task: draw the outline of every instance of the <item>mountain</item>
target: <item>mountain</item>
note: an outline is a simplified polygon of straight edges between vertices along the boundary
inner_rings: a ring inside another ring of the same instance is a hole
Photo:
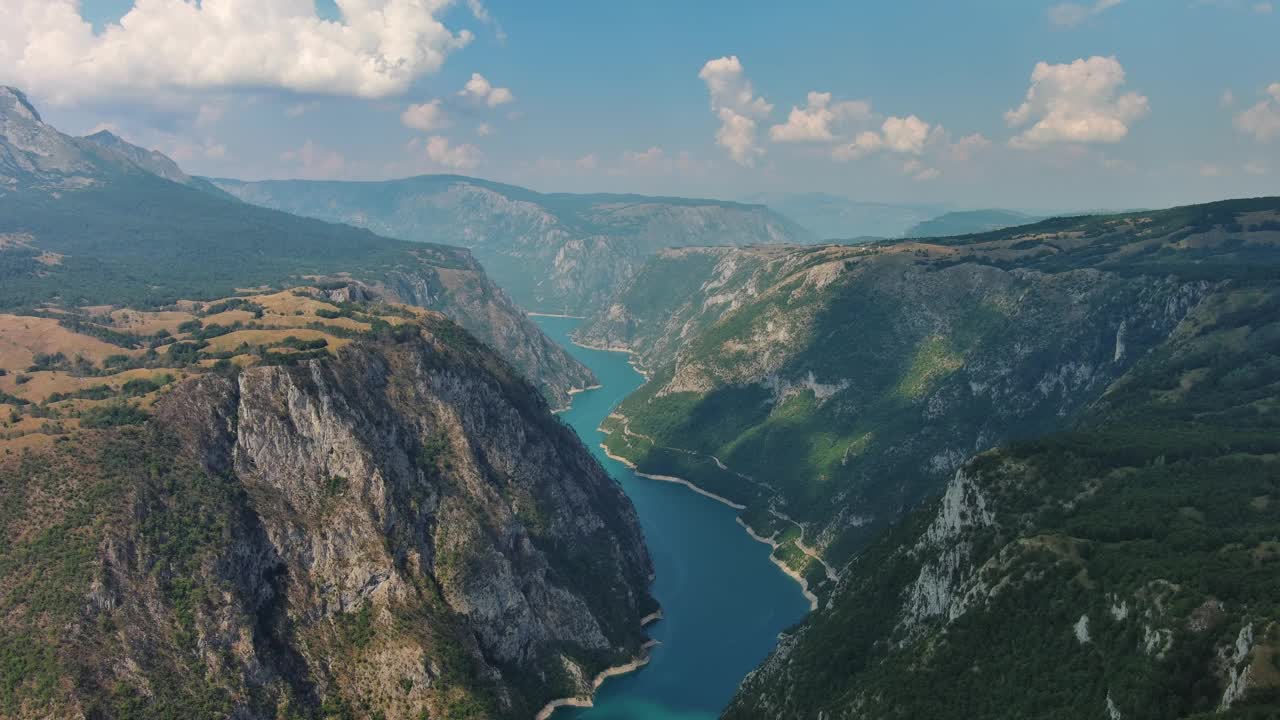
[[[917,224],[903,233],[901,237],[912,238],[943,237],[982,233],[1014,226],[1030,224],[1040,219],[1020,212],[996,209],[976,210],[950,212]]]
[[[748,507],[742,518],[762,536],[778,536],[782,558],[822,593],[831,589],[844,566],[871,541],[940,489],[971,457],[987,449],[1063,430],[1141,362],[1185,329],[1191,313],[1235,284],[1273,283],[1280,258],[1280,199],[1258,199],[1110,217],[1063,218],[982,235],[857,246],[676,250],[655,257],[612,304],[580,329],[575,338],[584,344],[630,350],[651,378],[606,423],[609,450],[636,463],[646,473],[683,477]]]
[[[597,672],[644,655],[642,619],[657,608],[647,589],[652,569],[630,501],[529,383],[490,350],[442,315],[412,307],[351,299],[350,288],[323,286],[236,296],[161,310],[131,308],[0,316],[0,613],[0,714],[6,717],[171,718],[530,718],[550,700],[587,693]]]
[[[593,385],[592,374],[543,334],[486,275],[470,252],[458,247],[393,240],[365,231],[247,205],[186,175],[164,156],[134,147],[110,135],[98,134],[89,139],[70,138],[44,123],[21,92],[0,87],[0,305],[0,311],[29,308],[52,303],[64,308],[109,304],[156,307],[184,300],[222,297],[242,288],[281,287],[324,279],[340,283],[357,281],[386,299],[440,310],[496,349],[543,388],[558,405],[567,401],[569,389]]]
[[[743,245],[804,242],[809,234],[787,219],[762,206],[717,201],[623,195],[542,194],[521,188],[462,176],[436,175],[381,182],[242,181],[212,179],[213,184],[247,202],[323,220],[346,223],[405,240],[454,244],[472,249],[492,277],[524,307],[539,312],[585,315],[599,306],[654,253],[664,248],[687,245]]]
[[[90,143],[118,154],[140,169],[169,181],[219,194],[219,190],[206,180],[187,175],[174,161],[158,151],[147,149],[130,143],[109,131],[103,130],[79,139],[81,144]]]
[[[897,204],[855,201],[846,197],[825,193],[760,193],[743,198],[745,202],[763,204],[792,219],[821,239],[836,240],[901,237],[913,226],[946,212],[947,208],[941,205],[921,204]]]
[[[865,548],[844,570],[828,604],[783,640],[765,664],[746,679],[725,718],[965,717],[970,718],[1275,718],[1280,710],[1280,511],[1280,424],[1274,411],[1280,387],[1280,295],[1272,256],[1270,278],[1218,281],[1163,344],[1144,356],[1099,399],[1065,422],[1066,431],[992,450],[968,462],[952,476],[941,495]],[[1273,230],[1241,236],[1259,253],[1275,250],[1280,231],[1274,210],[1245,214],[1271,218]],[[1197,233],[1185,239],[1202,243],[1209,238]]]

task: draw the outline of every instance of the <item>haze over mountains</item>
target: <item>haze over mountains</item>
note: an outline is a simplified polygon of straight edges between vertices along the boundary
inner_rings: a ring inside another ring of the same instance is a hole
[[[454,244],[472,249],[490,274],[523,306],[537,312],[584,315],[604,303],[617,285],[627,280],[648,256],[664,248],[687,245],[746,245],[807,242],[812,236],[793,222],[763,206],[718,201],[624,195],[543,194],[512,186],[459,176],[427,176],[384,182],[340,182],[212,180],[218,187],[248,202],[324,220],[347,223],[406,240]]]

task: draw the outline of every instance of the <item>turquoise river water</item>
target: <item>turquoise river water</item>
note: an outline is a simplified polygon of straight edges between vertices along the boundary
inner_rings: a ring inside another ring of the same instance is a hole
[[[567,318],[534,317],[545,332],[596,373],[602,387],[575,395],[572,407],[562,415],[635,503],[655,566],[656,579],[651,590],[662,605],[664,618],[647,629],[660,644],[651,650],[651,663],[636,672],[607,680],[599,689],[593,709],[559,709],[551,720],[711,720],[717,717],[741,681],[775,646],[779,632],[799,621],[810,608],[799,587],[769,560],[769,546],[752,540],[736,522],[736,510],[679,485],[638,477],[624,465],[606,457],[599,447],[603,437],[597,427],[623,397],[641,385],[644,378],[629,365],[627,354],[586,349],[571,344],[569,334],[579,320]]]

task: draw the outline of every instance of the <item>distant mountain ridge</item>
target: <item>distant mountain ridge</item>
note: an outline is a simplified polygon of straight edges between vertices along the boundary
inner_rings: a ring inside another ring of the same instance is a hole
[[[763,204],[792,219],[813,233],[817,239],[831,241],[877,238],[894,238],[903,236],[911,227],[947,212],[950,207],[942,204],[891,203],[863,201],[828,193],[774,193],[749,194],[742,201]]]
[[[482,339],[544,389],[557,406],[567,401],[569,390],[593,384],[592,374],[544,335],[485,274],[469,250],[438,244],[407,243],[343,225],[321,222],[247,204],[184,172],[165,155],[134,146],[107,132],[84,138],[69,137],[45,123],[21,91],[0,87],[0,295],[0,309],[25,309],[49,303],[72,308],[85,305],[116,304],[149,307],[184,300],[226,296],[244,287],[297,285],[319,278],[358,281],[385,298],[439,310]]]
[[[288,180],[252,182],[213,178],[209,182],[246,202],[330,221],[347,223],[406,240],[453,244],[471,248],[492,277],[520,303],[533,311],[586,315],[598,307],[653,254],[668,247],[696,245],[748,245],[805,242],[812,236],[793,221],[763,206],[711,200],[633,195],[542,193],[510,185],[456,175],[429,175],[390,181],[362,182]]]
[[[902,234],[907,238],[945,237],[981,233],[1019,225],[1025,225],[1042,219],[1021,212],[1001,209],[984,209],[950,212],[917,224]]]

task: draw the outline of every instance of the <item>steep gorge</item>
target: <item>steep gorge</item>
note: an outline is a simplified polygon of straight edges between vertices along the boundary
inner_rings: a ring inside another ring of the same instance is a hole
[[[0,588],[6,619],[0,705],[7,716],[246,717],[528,718],[550,699],[583,693],[598,670],[639,656],[645,638],[639,620],[657,608],[647,591],[651,566],[630,501],[512,368],[438,315],[390,337],[359,339],[327,357],[192,378],[158,399],[154,420],[101,430],[85,429],[66,442],[2,458],[4,563]]]

